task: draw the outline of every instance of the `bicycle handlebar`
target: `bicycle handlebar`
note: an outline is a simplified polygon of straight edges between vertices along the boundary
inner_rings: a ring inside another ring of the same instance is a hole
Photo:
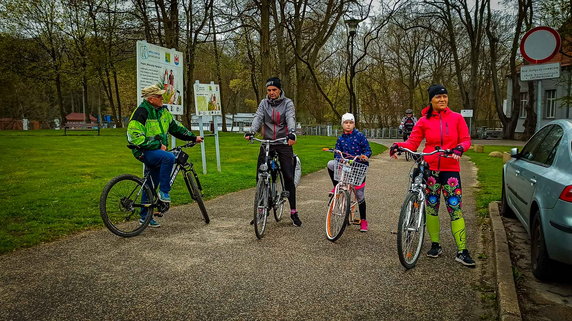
[[[269,144],[278,142],[282,142],[283,144],[287,144],[288,137],[285,137],[273,140],[267,140],[259,139],[253,136],[251,136],[250,139],[250,143],[253,143],[253,141],[257,141],[262,143],[265,144]]]
[[[407,148],[403,147],[398,147],[398,151],[403,151],[411,153],[413,155],[421,156],[425,156],[432,155],[438,153],[442,153],[446,155],[450,155],[454,153],[449,149],[444,150],[442,149],[438,146],[435,147],[437,148],[433,151],[428,153],[420,152],[415,152]]]
[[[360,157],[364,155],[360,155],[357,156],[346,153],[336,149],[326,148],[321,149],[324,151],[331,152],[339,154],[342,159],[345,160],[351,160],[355,161],[356,159],[360,159],[362,158]],[[348,158],[344,157],[344,155],[349,156]]]
[[[198,143],[191,141],[189,141],[189,142],[183,145],[177,146],[173,148],[168,150],[168,152],[171,152],[177,150],[181,150],[183,148],[192,147]]]

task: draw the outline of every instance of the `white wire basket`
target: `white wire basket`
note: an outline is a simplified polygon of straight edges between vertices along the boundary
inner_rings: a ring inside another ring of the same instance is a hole
[[[361,185],[363,182],[367,173],[368,165],[354,161],[349,162],[341,159],[337,157],[336,162],[334,169],[334,180],[353,185]]]

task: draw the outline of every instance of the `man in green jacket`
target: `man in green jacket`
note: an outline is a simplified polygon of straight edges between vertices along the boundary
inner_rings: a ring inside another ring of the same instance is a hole
[[[151,172],[153,187],[159,186],[159,199],[164,202],[170,202],[171,200],[169,193],[171,188],[170,183],[170,176],[175,160],[175,156],[171,153],[166,151],[168,142],[168,133],[182,140],[193,141],[199,143],[203,141],[202,137],[196,136],[189,130],[173,118],[173,116],[163,105],[163,94],[166,92],[157,85],[151,85],[142,90],[143,101],[137,109],[132,114],[128,125],[127,134],[127,138],[132,150],[134,156],[146,165],[146,169]],[[141,223],[147,215],[147,209],[143,208],[141,212]],[[159,225],[153,218],[148,226],[155,227],[159,227]],[[143,203],[146,199],[148,195],[142,195]]]

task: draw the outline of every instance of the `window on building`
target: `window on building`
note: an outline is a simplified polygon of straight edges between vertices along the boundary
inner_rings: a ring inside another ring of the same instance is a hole
[[[556,90],[546,90],[545,93],[546,100],[545,109],[545,117],[548,118],[554,118],[555,113],[556,101]]]
[[[519,114],[519,118],[525,118],[527,117],[527,113],[526,109],[528,104],[528,93],[526,92],[522,93],[520,93],[520,101]]]

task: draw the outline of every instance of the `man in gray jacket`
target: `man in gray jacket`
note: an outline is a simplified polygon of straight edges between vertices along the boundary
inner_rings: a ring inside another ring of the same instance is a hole
[[[261,100],[251,126],[251,132],[244,135],[247,140],[262,128],[263,139],[272,140],[288,137],[288,145],[280,144],[271,145],[270,151],[276,151],[278,155],[285,184],[285,188],[289,193],[288,199],[291,209],[291,218],[294,225],[300,227],[302,223],[298,215],[296,208],[296,190],[294,182],[294,170],[295,166],[292,147],[296,142],[295,128],[296,124],[295,115],[295,109],[292,100],[286,97],[281,88],[281,82],[279,78],[274,77],[268,79],[266,83],[267,93],[267,97]],[[258,159],[257,169],[263,161],[265,156],[264,149],[261,147]]]

